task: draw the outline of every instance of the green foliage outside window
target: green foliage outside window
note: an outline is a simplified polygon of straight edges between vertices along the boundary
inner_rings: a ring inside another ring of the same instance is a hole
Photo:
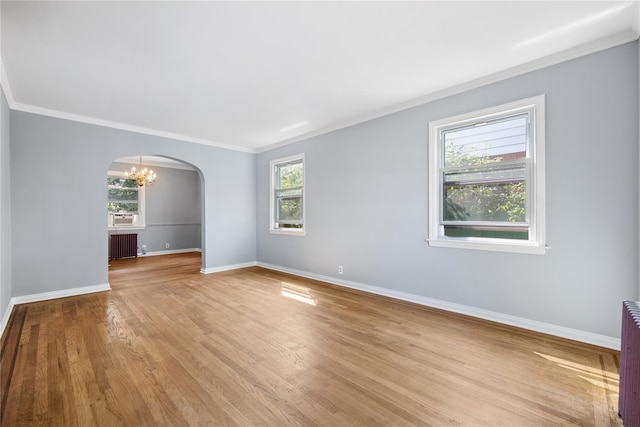
[[[280,228],[302,228],[303,224],[297,221],[302,221],[303,213],[302,193],[303,183],[303,162],[297,162],[278,166],[278,175],[277,173],[278,187],[275,191],[276,201],[277,220]]]
[[[445,205],[444,220],[459,220],[480,219],[487,221],[524,222],[526,217],[526,193],[525,182],[522,180],[518,182],[445,185]],[[447,141],[445,145],[447,164],[453,167],[460,166],[472,166],[492,164],[498,164],[503,161],[503,157],[495,157],[491,158],[485,155],[473,155]]]
[[[491,157],[484,154],[478,155],[487,151],[461,146],[455,146],[451,140],[447,140],[445,144],[445,159],[448,167],[461,167],[468,166],[469,170],[461,169],[455,171],[457,175],[470,177],[477,176],[483,177],[490,176],[496,177],[496,181],[480,182],[471,180],[449,183],[445,182],[443,190],[443,221],[476,221],[524,223],[526,219],[526,188],[524,178],[524,166],[505,168],[499,164],[505,159],[500,156]],[[445,226],[446,235],[452,237],[486,237],[520,239],[528,239],[528,232],[504,230],[497,230],[465,229],[464,226],[452,227]]]
[[[107,209],[109,213],[137,213],[139,209],[138,199],[139,195],[137,182],[135,180],[116,177],[107,177],[108,196]]]

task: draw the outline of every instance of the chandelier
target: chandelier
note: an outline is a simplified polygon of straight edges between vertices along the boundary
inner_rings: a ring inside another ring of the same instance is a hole
[[[130,172],[126,172],[126,179],[133,179],[137,181],[139,187],[144,187],[145,183],[150,186],[154,184],[156,179],[156,174],[152,169],[143,168],[142,163],[142,156],[140,156],[140,164],[138,169],[134,166]]]

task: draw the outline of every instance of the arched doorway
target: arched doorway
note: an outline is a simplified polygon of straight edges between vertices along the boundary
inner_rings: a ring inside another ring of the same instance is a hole
[[[165,157],[145,155],[119,158],[112,162],[107,173],[107,226],[109,238],[109,259],[111,264],[123,259],[197,252],[201,263],[203,246],[203,184],[202,173],[194,166],[179,160]],[[155,172],[156,179],[153,185],[146,184],[139,186],[137,182],[126,176],[134,167],[138,170],[146,168]]]

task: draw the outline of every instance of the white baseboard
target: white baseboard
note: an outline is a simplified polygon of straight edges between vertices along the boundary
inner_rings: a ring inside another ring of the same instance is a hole
[[[3,334],[8,322],[10,316],[15,305],[42,301],[81,295],[112,290],[108,282],[105,284],[74,288],[57,291],[34,294],[14,297],[11,298],[9,304],[0,324],[0,336]]]
[[[10,300],[14,305],[28,303],[75,296],[111,290],[110,283],[105,284],[82,287],[68,289],[56,291],[34,294],[14,297]]]
[[[258,262],[256,266],[325,282],[332,284],[422,305],[496,322],[559,337],[620,351],[621,345],[621,340],[616,338],[537,321],[482,309],[417,295],[359,283],[311,273],[270,264]]]
[[[14,306],[15,305],[13,299],[10,299],[8,306],[1,320],[0,327],[0,338],[4,333],[5,329],[7,325]]]
[[[255,262],[251,262],[231,265],[201,269],[201,274],[209,274],[226,271],[244,268],[256,266],[259,264]]]
[[[189,248],[185,249],[177,249],[173,250],[157,251],[143,253],[139,252],[138,257],[167,255],[183,253],[194,252],[201,252],[201,248]]]

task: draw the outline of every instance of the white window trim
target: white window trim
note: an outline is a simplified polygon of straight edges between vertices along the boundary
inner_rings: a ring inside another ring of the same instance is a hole
[[[300,154],[277,159],[275,159],[270,161],[270,205],[269,232],[272,234],[277,234],[297,236],[305,236],[306,234],[306,167],[304,154]],[[289,229],[275,228],[275,219],[276,215],[275,208],[275,196],[274,192],[275,184],[275,167],[280,164],[297,161],[302,160],[303,170],[303,183],[302,212],[303,228],[299,229]]]
[[[132,225],[121,225],[115,226],[111,218],[112,214],[107,211],[108,219],[108,231],[129,230],[142,230],[146,229],[146,213],[145,207],[146,191],[146,187],[144,186],[138,188],[138,207],[139,212],[137,216],[138,217],[136,223]],[[118,171],[108,171],[107,176],[110,177],[125,177],[127,176],[126,172]]]
[[[546,250],[545,241],[545,95],[530,98],[448,118],[433,121],[429,123],[429,146],[428,150],[429,180],[429,235],[427,240],[430,246],[483,250],[505,252],[535,254],[544,254]],[[526,241],[492,238],[474,238],[446,237],[440,224],[440,204],[442,203],[440,173],[441,150],[440,131],[444,128],[476,121],[486,120],[506,114],[533,109],[534,113],[532,118],[533,124],[533,133],[535,141],[532,145],[532,152],[530,157],[532,174],[531,181],[531,199],[534,205],[530,212],[530,239]]]

